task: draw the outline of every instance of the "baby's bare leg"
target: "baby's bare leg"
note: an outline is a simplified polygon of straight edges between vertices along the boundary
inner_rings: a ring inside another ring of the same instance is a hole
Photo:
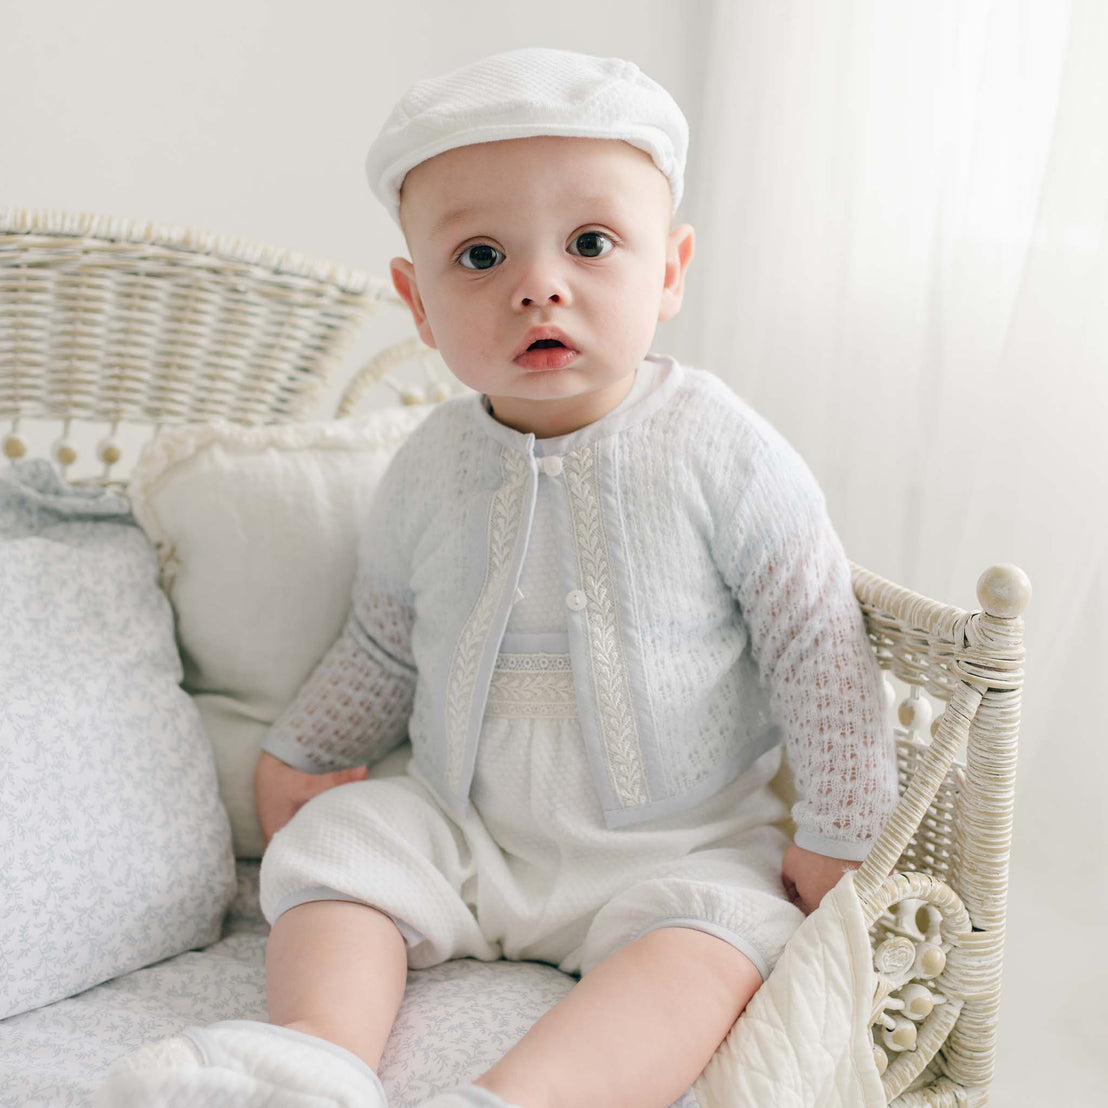
[[[350,900],[309,901],[282,913],[274,923],[267,942],[265,963],[267,1004],[271,1023],[287,1026],[330,1040],[359,1056],[376,1072],[402,1000],[408,972],[405,941],[391,918],[376,909]]]
[[[701,1073],[762,981],[753,963],[736,948],[712,934],[684,927],[663,927],[649,933],[611,955],[582,978],[564,998],[537,1021],[524,1037],[495,1065],[474,1082],[520,1108],[590,1108],[601,1103],[607,1108],[668,1108]]]

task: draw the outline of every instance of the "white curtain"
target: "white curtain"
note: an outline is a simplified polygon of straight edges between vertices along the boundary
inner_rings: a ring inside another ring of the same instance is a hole
[[[1108,739],[1103,692],[1108,665],[1108,251],[1108,4],[1097,0],[746,2],[716,2],[704,58],[704,97],[691,133],[686,201],[676,219],[693,223],[698,239],[681,314],[666,326],[665,346],[722,376],[795,444],[819,478],[850,558],[872,570],[938,599],[976,610],[975,580],[988,564],[1013,561],[1029,574],[1034,592],[1026,617],[1028,656],[1017,792],[997,1104],[1039,1103],[1027,1080],[1027,1050],[1065,1061],[1073,1082],[1103,1071],[1104,1009],[1090,1002],[1083,950],[1096,965],[1108,900],[1104,855]]]

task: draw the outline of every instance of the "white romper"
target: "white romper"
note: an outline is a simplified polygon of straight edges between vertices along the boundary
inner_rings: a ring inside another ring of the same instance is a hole
[[[541,465],[532,534],[493,675],[479,741],[469,814],[460,825],[440,805],[412,762],[404,774],[340,785],[314,797],[273,837],[263,857],[260,876],[261,908],[270,925],[287,909],[310,900],[343,899],[371,904],[394,919],[406,939],[409,968],[426,968],[454,958],[535,960],[581,977],[619,949],[659,926],[683,926],[714,934],[743,952],[766,978],[804,915],[787,897],[779,873],[789,838],[775,823],[789,816],[788,806],[768,785],[782,762],[783,745],[773,748],[714,796],[678,814],[619,828],[606,828],[578,723],[552,503],[553,487],[542,475],[557,469],[557,438],[542,440],[550,462]],[[644,395],[659,380],[652,363],[644,362],[618,411]]]

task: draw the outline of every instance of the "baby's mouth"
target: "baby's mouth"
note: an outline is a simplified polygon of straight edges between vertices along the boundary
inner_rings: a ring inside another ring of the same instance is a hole
[[[534,342],[514,359],[515,363],[528,370],[547,370],[563,368],[578,358],[580,352],[557,339],[545,339]]]

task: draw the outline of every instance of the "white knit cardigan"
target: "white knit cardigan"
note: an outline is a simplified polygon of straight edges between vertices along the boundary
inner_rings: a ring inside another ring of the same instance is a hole
[[[342,633],[267,735],[263,748],[295,767],[316,772],[376,761],[410,737],[415,761],[448,812],[465,817],[487,695],[529,542],[538,481],[555,481],[562,533],[559,552],[578,715],[607,827],[620,827],[680,812],[711,796],[783,740],[799,798],[793,809],[797,845],[837,858],[862,860],[897,802],[896,753],[876,658],[866,637],[846,558],[814,476],[793,446],[714,374],[651,352],[640,367],[662,375],[657,387],[570,435],[547,441],[503,425],[474,393],[440,402],[400,447],[379,483],[361,534],[351,610]]]

